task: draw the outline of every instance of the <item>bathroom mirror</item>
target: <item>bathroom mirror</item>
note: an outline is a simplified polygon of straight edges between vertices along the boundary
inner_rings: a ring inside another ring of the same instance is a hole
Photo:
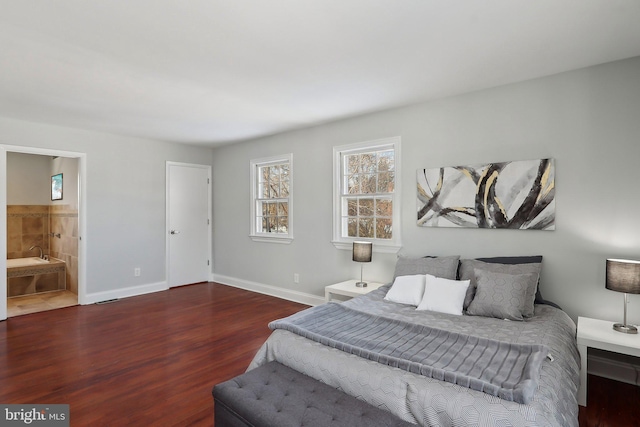
[[[51,177],[51,200],[63,200],[63,174],[59,173]]]

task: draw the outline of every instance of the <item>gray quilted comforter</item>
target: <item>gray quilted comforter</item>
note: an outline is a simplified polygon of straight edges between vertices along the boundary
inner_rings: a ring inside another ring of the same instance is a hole
[[[548,347],[552,360],[546,359],[542,364],[537,388],[529,404],[512,402],[481,392],[383,364],[330,347],[285,330],[275,330],[256,355],[249,370],[272,360],[276,360],[305,374],[340,389],[369,403],[393,413],[405,420],[424,426],[556,426],[561,427],[578,425],[577,417],[578,409],[576,398],[579,380],[579,359],[575,338],[575,324],[563,311],[547,305],[536,305],[534,317],[524,322],[517,322],[477,316],[457,316],[431,312],[416,311],[414,307],[383,301],[388,286],[343,303],[345,307],[379,316],[469,335],[517,344],[539,344]]]
[[[330,303],[302,311],[286,318],[271,322],[268,326],[272,329],[284,329],[334,348],[391,366],[484,392],[508,400],[524,403],[529,403],[537,387],[540,367],[548,353],[548,348],[538,344],[524,344],[504,342],[462,334],[354,310],[342,304]]]

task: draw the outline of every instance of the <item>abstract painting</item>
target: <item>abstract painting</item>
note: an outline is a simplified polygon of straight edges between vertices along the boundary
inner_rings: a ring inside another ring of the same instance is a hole
[[[555,230],[555,167],[553,158],[537,160],[502,162],[471,166],[461,166],[421,169],[417,173],[417,222],[419,226],[430,227],[460,227]]]

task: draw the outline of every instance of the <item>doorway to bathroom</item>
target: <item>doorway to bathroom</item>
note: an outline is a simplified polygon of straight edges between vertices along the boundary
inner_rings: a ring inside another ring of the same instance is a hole
[[[6,243],[6,251],[0,259],[0,271],[4,270],[0,306],[0,320],[9,317],[76,305],[83,302],[85,291],[82,269],[81,228],[82,221],[81,194],[83,187],[84,154],[23,147],[5,146],[0,154],[4,161],[0,163],[0,176],[5,175],[6,189],[0,189],[0,199],[4,208],[4,227]]]

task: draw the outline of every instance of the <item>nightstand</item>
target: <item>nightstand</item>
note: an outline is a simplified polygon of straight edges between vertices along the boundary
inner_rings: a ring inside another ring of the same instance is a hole
[[[623,333],[613,330],[613,322],[581,317],[579,317],[577,328],[577,342],[581,360],[580,379],[580,383],[578,397],[578,404],[582,406],[586,406],[587,400],[587,352],[588,348],[595,348],[632,356],[640,357],[640,335],[628,334]]]
[[[384,285],[383,283],[371,282],[367,282],[367,287],[356,287],[355,283],[360,281],[358,280],[354,279],[330,285],[325,287],[325,301],[332,301],[332,295],[340,295],[349,297],[353,297],[366,294]]]

